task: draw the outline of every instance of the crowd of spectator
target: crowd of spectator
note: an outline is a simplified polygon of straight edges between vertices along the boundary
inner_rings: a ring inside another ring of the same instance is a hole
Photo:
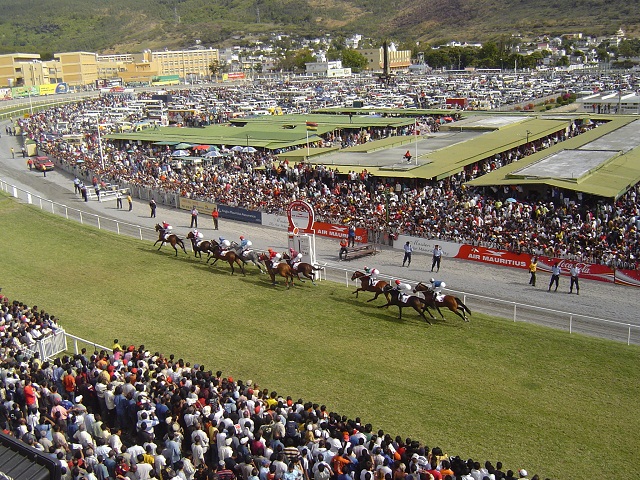
[[[52,329],[58,328],[55,318],[38,309],[0,295],[3,346],[0,358],[0,429],[60,463],[65,480],[270,480],[489,480],[528,478],[526,471],[505,470],[500,462],[484,462],[447,455],[438,447],[430,448],[418,440],[396,436],[331,411],[324,405],[280,395],[251,381],[238,380],[160,352],[151,353],[144,345],[121,345],[116,339],[111,351],[103,350],[46,360],[24,352],[30,342],[20,340],[27,324]]]
[[[468,189],[465,182],[596,127],[597,123],[577,120],[568,128],[475,163],[460,173],[440,181],[374,177],[366,171],[341,174],[335,169],[321,164],[293,163],[266,150],[249,153],[234,152],[222,147],[223,155],[197,166],[171,156],[172,152],[168,146],[138,145],[101,140],[104,146],[100,154],[97,131],[85,122],[77,126],[85,134],[83,144],[74,144],[46,134],[53,128],[53,118],[70,119],[77,111],[103,105],[125,104],[125,100],[109,96],[79,104],[61,106],[19,121],[29,137],[37,141],[41,149],[61,162],[74,166],[81,172],[106,182],[147,188],[205,201],[282,215],[292,199],[304,199],[313,204],[318,220],[368,229],[370,238],[377,238],[383,233],[391,235],[406,234],[455,242],[464,242],[509,250],[609,265],[618,268],[637,269],[640,252],[640,214],[636,201],[639,185],[635,185],[620,199],[612,201],[552,188],[543,194],[523,191],[519,187]],[[395,134],[413,135],[413,125],[393,132],[376,129],[359,132],[345,130],[324,141],[347,145]],[[419,128],[433,128],[434,118],[424,117],[418,121]]]

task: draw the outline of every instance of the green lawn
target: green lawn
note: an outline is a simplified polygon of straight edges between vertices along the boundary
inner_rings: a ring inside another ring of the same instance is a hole
[[[327,405],[330,410],[354,417],[391,433],[418,439],[430,446],[439,445],[449,454],[503,462],[507,468],[525,468],[546,478],[578,478],[577,472],[606,472],[634,461],[640,448],[638,401],[640,394],[640,348],[475,314],[468,325],[448,314],[446,321],[429,326],[408,310],[400,322],[396,308],[376,309],[366,293],[357,299],[343,286],[325,282],[315,288],[308,283],[286,291],[282,285],[275,288],[252,268],[249,275],[231,277],[228,265],[212,267],[181,253],[176,259],[169,248],[157,253],[152,244],[91,229],[18,204],[6,196],[0,196],[1,285],[5,294],[59,316],[66,331],[109,346],[115,337],[123,344],[144,343],[149,350],[170,353],[240,379],[249,379],[271,390]]]

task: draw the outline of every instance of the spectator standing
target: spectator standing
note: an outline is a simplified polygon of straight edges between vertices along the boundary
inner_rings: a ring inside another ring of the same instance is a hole
[[[575,286],[577,295],[579,295],[579,276],[581,272],[581,269],[576,265],[578,264],[575,264],[571,267],[570,272],[570,289],[569,294],[571,294],[573,290],[574,284]]]
[[[133,204],[132,202],[132,198],[130,194],[127,195],[128,206],[129,206],[128,210],[131,211],[132,211]]]
[[[11,147],[10,150],[12,157],[13,158],[15,158],[15,151],[13,147]]]
[[[553,284],[555,283],[555,291],[557,292],[558,287],[559,283],[559,279],[561,272],[561,270],[558,262],[555,262],[551,270],[552,275],[550,281],[548,289],[548,291],[550,291]]]
[[[530,264],[528,268],[529,268],[530,277],[529,284],[535,287],[536,283],[537,260],[537,257],[533,256]]]
[[[29,170],[31,171],[33,168],[33,162],[31,158],[30,157],[27,161],[27,165]],[[23,156],[24,158],[24,155]]]
[[[155,200],[153,199],[151,199],[149,203],[150,209],[150,218],[155,218],[156,216],[156,211],[157,205]]]
[[[214,226],[214,230],[218,230],[218,223],[219,213],[216,206],[212,211],[212,217]]]
[[[404,256],[402,264],[403,268],[405,265],[406,262],[408,267],[410,266],[413,249],[413,247],[411,246],[409,241],[407,241],[404,246]]]
[[[190,228],[197,228],[198,226],[198,213],[199,213],[195,205],[191,210],[191,219]]]
[[[346,238],[342,238],[340,242],[340,246],[339,257],[340,261],[344,260],[345,259],[348,252],[347,248],[348,246],[348,241]]]
[[[348,246],[354,247],[355,245],[355,238],[356,234],[355,229],[353,225],[352,224],[349,228],[348,233]]]
[[[439,272],[442,254],[443,252],[440,246],[436,244],[434,248],[433,253],[431,272],[433,272],[435,267],[437,272]]]
[[[122,194],[118,191],[116,194],[116,203],[117,209],[119,209],[123,208],[122,198]]]

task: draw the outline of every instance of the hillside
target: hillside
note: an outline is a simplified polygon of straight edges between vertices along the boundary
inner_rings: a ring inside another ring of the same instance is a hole
[[[306,35],[359,33],[379,39],[384,36],[398,40],[416,40],[427,41],[455,39],[470,41],[484,40],[506,34],[518,33],[525,37],[545,33],[554,34],[572,32],[599,34],[612,33],[621,28],[634,37],[640,32],[640,11],[622,0],[449,0],[412,2],[368,0],[108,0],[101,2],[86,2],[82,0],[50,0],[46,2],[31,0],[0,0],[0,53],[21,52],[49,53],[79,50],[115,53],[138,51],[147,48],[179,48],[193,45],[197,38],[206,46],[217,46],[234,36],[280,32]]]

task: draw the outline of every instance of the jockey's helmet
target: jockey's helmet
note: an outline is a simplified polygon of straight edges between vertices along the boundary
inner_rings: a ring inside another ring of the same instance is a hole
[[[241,235],[239,238],[240,240],[244,240],[245,237]]]
[[[292,253],[294,252],[294,248],[291,247],[289,250],[291,254]]]
[[[401,281],[397,279],[396,281],[395,279],[395,284],[398,285],[402,284],[401,283]]]
[[[435,281],[434,277],[433,279],[432,277],[430,280],[430,283],[434,283]]]

